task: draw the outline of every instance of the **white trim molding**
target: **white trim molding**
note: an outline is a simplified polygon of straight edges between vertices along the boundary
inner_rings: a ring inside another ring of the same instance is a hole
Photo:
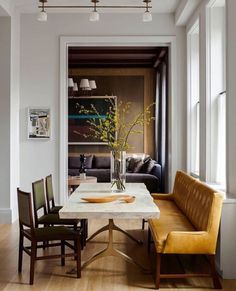
[[[169,137],[168,135],[169,145],[168,152],[169,160],[170,178],[169,187],[173,186],[173,180],[175,176],[175,173],[178,167],[178,138],[177,131],[178,133],[177,122],[177,112],[175,109],[178,104],[177,88],[176,81],[177,78],[176,73],[176,36],[61,36],[60,39],[60,145],[59,158],[60,162],[59,183],[59,190],[60,204],[62,204],[66,201],[68,190],[67,181],[68,171],[67,167],[68,163],[68,153],[67,151],[68,147],[67,143],[68,143],[67,98],[68,98],[67,93],[68,59],[68,47],[71,46],[85,47],[111,46],[167,46],[170,48],[169,61],[169,94],[170,98],[168,112],[169,110]]]

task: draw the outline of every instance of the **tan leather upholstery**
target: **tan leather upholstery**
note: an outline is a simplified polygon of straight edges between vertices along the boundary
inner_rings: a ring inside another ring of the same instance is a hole
[[[175,202],[180,209],[184,212],[186,211],[186,204],[188,200],[190,192],[191,187],[192,187],[196,180],[190,176],[181,171],[177,171],[176,174],[174,186],[173,190],[173,194]]]
[[[149,226],[152,232],[152,236],[155,244],[156,250],[159,253],[165,253],[165,246],[168,235],[170,233],[173,231],[195,231],[194,226],[190,222],[183,214],[180,209],[176,206],[174,202],[161,200],[157,202],[158,207],[160,208],[161,214],[159,219],[149,219]]]
[[[215,254],[219,226],[221,213],[222,203],[223,198],[219,193],[215,193],[211,188],[182,172],[177,171],[173,192],[172,194],[154,194],[153,196],[160,210],[160,219],[149,219],[149,225],[157,252],[160,253],[197,254]]]
[[[183,172],[177,171],[174,186],[173,193],[169,194],[153,194],[154,201],[160,209],[160,219],[149,219],[149,226],[155,246],[156,253],[156,272],[155,281],[156,289],[160,289],[160,278],[185,278],[195,276],[203,276],[202,274],[181,273],[179,274],[165,274],[161,273],[161,258],[163,254],[202,254],[207,255],[211,266],[210,272],[204,275],[205,276],[211,276],[213,280],[214,288],[221,289],[222,287],[215,268],[215,253],[223,199],[221,195],[205,185],[189,176]],[[150,234],[148,239],[150,251]]]

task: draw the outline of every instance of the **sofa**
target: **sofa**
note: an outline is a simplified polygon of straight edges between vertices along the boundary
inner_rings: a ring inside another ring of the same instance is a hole
[[[161,166],[157,162],[153,160],[148,156],[143,155],[140,157],[127,157],[126,161],[127,165],[126,178],[126,182],[137,183],[144,183],[149,191],[150,192],[156,192],[160,191],[161,187]],[[97,182],[110,182],[110,156],[92,154],[86,156],[85,165],[86,171],[86,175],[91,176],[97,177]],[[79,175],[81,165],[79,156],[68,156],[68,175],[73,176]]]
[[[154,243],[156,254],[156,288],[159,290],[160,278],[185,278],[198,275],[196,274],[161,274],[161,256],[164,254],[180,254],[207,255],[211,268],[208,275],[212,277],[215,289],[222,288],[215,269],[215,256],[217,239],[221,214],[223,196],[212,189],[181,171],[177,171],[172,194],[152,194],[155,202],[159,208],[161,214],[159,219],[151,219],[148,221],[149,225],[149,232]],[[200,277],[207,274],[198,274]],[[149,235],[149,247],[151,240]]]

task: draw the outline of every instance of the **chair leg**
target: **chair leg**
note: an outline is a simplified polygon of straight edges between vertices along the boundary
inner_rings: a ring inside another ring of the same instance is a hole
[[[61,266],[65,266],[65,242],[63,239],[61,242],[61,256],[62,254],[61,261]]]
[[[84,246],[85,246],[84,241],[85,232],[84,225],[84,220],[82,219],[80,223],[81,228],[82,230],[80,238],[81,249],[83,250]]]
[[[85,220],[86,228],[86,238],[88,238],[88,219]]]
[[[145,226],[145,219],[142,219],[142,230],[144,230]]]
[[[161,259],[161,255],[162,254],[158,253],[156,255],[156,272],[155,285],[156,289],[159,289],[160,287],[160,275]]]
[[[215,255],[208,255],[209,261],[210,261],[211,271],[214,287],[216,289],[222,289],[222,286],[217,273],[215,267]]]
[[[148,253],[150,253],[151,245],[151,232],[149,227],[148,229]]]
[[[30,285],[33,285],[34,279],[34,269],[36,257],[37,251],[37,243],[36,241],[32,241],[31,248],[31,253],[30,268]]]
[[[81,278],[81,251],[80,238],[77,238],[75,242],[76,243],[76,247],[75,251],[77,255],[76,254],[77,261],[76,259],[77,269],[77,278]]]
[[[76,222],[73,226],[75,232],[76,230],[77,232],[77,224]],[[74,250],[78,249],[77,248],[77,245],[75,240],[74,242]],[[74,256],[74,260],[76,260],[76,256]]]
[[[23,242],[24,238],[20,230],[19,243],[19,248],[18,263],[18,271],[19,273],[22,271],[22,267],[23,251]]]
[[[83,249],[86,245],[86,241],[88,234],[88,232],[87,219],[82,219],[81,222],[82,233],[81,234],[81,248]]]

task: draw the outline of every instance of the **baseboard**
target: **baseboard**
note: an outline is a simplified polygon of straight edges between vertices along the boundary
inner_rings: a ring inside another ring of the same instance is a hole
[[[12,222],[12,212],[10,208],[0,208],[0,224],[11,224]]]

